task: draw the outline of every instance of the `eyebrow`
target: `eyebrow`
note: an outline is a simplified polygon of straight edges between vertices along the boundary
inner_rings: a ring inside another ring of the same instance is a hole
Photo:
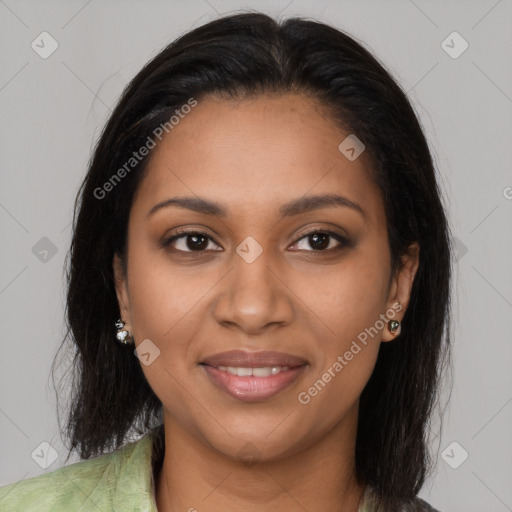
[[[338,206],[351,208],[366,218],[366,212],[360,205],[343,196],[331,194],[307,196],[293,200],[283,205],[279,209],[280,218],[288,217],[320,209]],[[217,203],[200,197],[176,197],[167,199],[153,206],[148,213],[148,218],[161,209],[172,206],[187,209],[199,213],[224,217],[228,215],[227,210]]]

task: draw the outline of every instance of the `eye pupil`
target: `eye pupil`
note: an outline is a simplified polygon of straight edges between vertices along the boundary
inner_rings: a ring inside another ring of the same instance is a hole
[[[193,251],[196,250],[202,250],[206,248],[208,244],[207,237],[204,236],[199,234],[189,234],[191,235],[187,235],[187,248]],[[189,243],[190,239],[194,239],[194,243]],[[198,239],[202,239],[202,241],[198,243],[197,242]]]
[[[315,233],[309,236],[310,241],[313,240],[313,243],[310,245],[315,249],[323,249],[329,246],[329,241],[330,235],[321,233]]]

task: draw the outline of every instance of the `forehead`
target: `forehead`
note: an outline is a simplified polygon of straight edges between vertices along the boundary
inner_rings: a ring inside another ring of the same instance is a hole
[[[283,204],[291,198],[312,194],[339,193],[358,203],[375,215],[379,215],[383,207],[378,190],[368,176],[369,159],[364,152],[352,162],[337,148],[349,134],[336,124],[323,105],[312,99],[298,94],[279,95],[266,95],[237,101],[209,97],[202,100],[174,126],[151,153],[145,177],[139,186],[134,207],[143,205],[147,209],[171,196],[197,196],[215,198],[226,206],[228,213],[252,212],[266,210],[266,204],[277,213],[276,203]]]

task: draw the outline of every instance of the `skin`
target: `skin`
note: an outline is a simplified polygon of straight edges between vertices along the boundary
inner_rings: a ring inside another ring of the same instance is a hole
[[[150,365],[141,365],[148,382],[163,404],[166,452],[156,487],[156,500],[159,512],[247,510],[251,512],[313,510],[356,512],[364,489],[354,478],[359,397],[373,370],[381,342],[401,342],[385,325],[339,373],[307,405],[298,402],[298,393],[308,390],[367,327],[374,326],[380,315],[399,302],[403,307],[393,318],[403,320],[419,259],[419,246],[413,243],[401,271],[392,274],[383,200],[377,187],[367,177],[367,153],[350,162],[337,148],[349,133],[342,131],[315,100],[296,94],[262,96],[238,101],[210,97],[201,100],[152,152],[147,174],[137,190],[129,218],[127,276],[123,275],[117,255],[113,261],[120,312],[137,345],[149,338],[161,352]],[[276,350],[297,355],[309,361],[305,371],[293,385],[267,400],[242,403],[215,387],[198,363],[208,355],[236,348],[251,350]],[[280,219],[277,209],[286,202],[312,194],[340,194],[363,207],[365,216],[348,207],[332,206]],[[147,216],[152,207],[170,197],[197,196],[218,202],[227,210],[227,216],[209,215],[171,206]],[[175,234],[176,227],[205,232],[208,238],[198,240],[202,251],[194,251],[194,239],[184,237],[163,248],[159,243]],[[247,263],[235,250],[250,235],[264,250],[252,263]],[[350,239],[348,246],[328,237],[323,245],[302,234],[304,230],[322,234],[326,228]],[[253,464],[246,464],[240,454],[247,442],[256,455]]]

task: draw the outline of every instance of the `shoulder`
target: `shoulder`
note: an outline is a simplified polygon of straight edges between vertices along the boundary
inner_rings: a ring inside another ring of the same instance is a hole
[[[131,491],[150,491],[150,482],[144,477],[150,477],[151,437],[147,435],[138,441],[130,443],[116,451],[66,466],[45,474],[0,487],[0,512],[26,511],[53,512],[76,510],[87,511],[112,510],[118,495],[118,487],[128,483]]]
[[[110,480],[115,477],[115,467],[119,457],[118,453],[114,452],[57,469],[51,472],[17,482],[0,488],[0,512],[17,510],[40,511],[60,510],[60,506],[66,505],[71,510],[79,505],[90,496],[95,487],[102,481],[104,485],[108,485]]]

